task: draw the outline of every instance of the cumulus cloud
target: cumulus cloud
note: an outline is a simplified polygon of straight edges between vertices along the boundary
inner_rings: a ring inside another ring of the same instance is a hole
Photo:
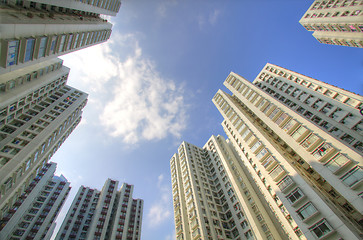
[[[165,185],[163,181],[164,177],[162,173],[158,178],[157,187],[160,193],[160,199],[152,205],[147,216],[148,216],[149,222],[150,227],[156,227],[158,226],[167,219],[171,216],[171,210],[170,212],[171,206],[170,196],[171,194],[170,189]]]
[[[78,65],[73,77],[77,79],[80,89],[90,93],[89,104],[93,110],[100,113],[99,120],[111,137],[121,137],[123,142],[133,144],[141,140],[148,140],[161,139],[171,135],[179,138],[186,125],[186,105],[183,97],[184,91],[183,86],[170,79],[164,79],[157,70],[153,61],[143,56],[142,49],[134,35],[114,35],[113,41],[77,52],[65,60],[65,64]],[[118,54],[126,56],[121,58]],[[90,118],[87,122],[91,122]]]

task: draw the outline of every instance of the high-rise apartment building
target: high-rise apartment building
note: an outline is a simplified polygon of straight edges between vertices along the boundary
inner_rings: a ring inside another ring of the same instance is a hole
[[[363,130],[361,109],[363,100],[362,96],[350,92],[289,70],[268,63],[252,83],[235,73],[231,73],[224,83],[232,95],[219,90],[213,99],[213,101],[224,118],[222,125],[230,141],[240,158],[239,164],[247,169],[259,196],[264,196],[262,199],[283,227],[285,234],[292,239],[362,239],[363,188],[362,149]]]
[[[23,0],[8,0],[1,3],[0,13],[1,15],[0,26],[1,31],[0,44],[1,53],[0,60],[0,74],[11,71],[40,62],[93,45],[107,41],[110,37],[112,24],[108,23],[101,15],[116,15],[121,5],[121,0],[84,1],[63,0],[65,1],[49,0],[37,0],[33,1]]]
[[[66,85],[69,69],[63,66],[61,59],[52,59],[1,75],[0,82],[0,217],[13,207],[17,200],[24,192],[42,168],[49,160],[81,120],[82,110],[86,104],[88,95],[78,90]]]
[[[54,163],[47,163],[38,171],[37,175],[26,189],[16,200],[13,206],[4,213],[2,214],[0,222],[0,239],[5,240],[9,239],[14,240],[37,239],[41,240],[50,239],[54,229],[55,224],[55,220],[67,197],[70,190],[69,182],[62,176],[53,176],[57,165]]]
[[[363,0],[315,0],[309,9],[304,15],[299,22],[309,31],[314,31],[313,35],[320,43],[356,47],[363,48]]]
[[[123,183],[119,191],[117,190],[119,181],[108,179],[104,185],[102,190],[92,189],[87,187],[81,186],[73,201],[71,206],[56,236],[56,240],[73,239],[81,240],[84,239],[106,239],[139,240],[141,236],[142,215],[143,207],[143,199],[132,199],[133,186],[125,183]]]
[[[261,240],[268,239],[288,239],[284,234],[280,224],[276,220],[273,214],[267,210],[266,204],[251,183],[252,179],[245,167],[239,163],[239,158],[234,151],[232,146],[221,136],[212,136],[202,149],[186,142],[182,143],[170,161],[171,169],[174,211],[176,235],[176,239],[257,239]]]

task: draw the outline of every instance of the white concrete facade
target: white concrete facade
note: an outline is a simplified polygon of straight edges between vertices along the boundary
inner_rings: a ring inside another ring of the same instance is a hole
[[[363,48],[363,0],[315,0],[309,9],[299,21],[302,26],[309,31],[314,31],[313,35],[320,43]]]
[[[7,240],[9,239],[14,240],[37,239],[36,240],[50,239],[55,225],[55,220],[67,197],[70,190],[69,182],[62,176],[61,177],[53,176],[57,165],[54,163],[49,163],[44,165],[22,195],[18,199],[12,208],[1,218],[0,239]]]
[[[116,190],[119,182],[114,180],[108,179],[104,185],[101,191],[82,186],[75,197],[69,210],[56,236],[55,240],[74,239],[80,240],[85,239],[91,240],[100,239],[140,240],[141,236],[142,217],[143,207],[143,200],[139,199],[132,199],[133,186],[125,183],[122,184],[120,190]]]
[[[275,223],[277,222],[275,215],[269,213],[251,183],[248,171],[239,164],[239,158],[235,153],[231,145],[221,136],[212,136],[202,149],[184,141],[180,146],[177,153],[170,159],[172,182],[174,211],[176,234],[176,239],[262,239],[289,239],[284,236],[284,232],[280,225]]]
[[[15,203],[32,181],[38,172],[49,160],[81,120],[82,110],[86,104],[88,95],[66,85],[69,69],[62,65],[62,60],[58,60],[60,59],[33,65],[16,71],[1,75],[0,86],[5,86],[2,90],[0,96],[0,210],[0,218]]]
[[[91,5],[85,1],[62,1],[40,0],[38,1],[6,1],[1,4],[0,15],[1,13],[0,28],[0,47],[1,51],[0,62],[0,74],[12,71],[44,61],[97,44],[107,41],[111,34],[112,25],[105,19],[100,16],[99,11],[93,12],[82,10],[78,10],[84,7],[88,10],[92,10],[94,6],[88,9],[92,4],[110,5],[109,4],[121,3],[115,0],[92,1]],[[76,5],[81,5],[76,9],[72,9]]]
[[[362,118],[360,111],[362,104],[362,97],[358,95],[311,78],[271,64],[267,64],[253,83],[234,73],[229,74],[224,84],[233,94],[232,96],[220,90],[215,96],[213,101],[225,119],[222,124],[227,135],[240,157],[242,165],[247,168],[266,201],[281,223],[290,238],[325,239],[360,239],[362,232],[361,222],[363,209],[362,190],[363,177],[361,140],[362,132]],[[346,141],[348,134],[350,141]],[[339,130],[339,134],[334,134]],[[287,220],[288,224],[283,223]]]

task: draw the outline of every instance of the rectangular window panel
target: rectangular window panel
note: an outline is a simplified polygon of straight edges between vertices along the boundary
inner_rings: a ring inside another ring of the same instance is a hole
[[[29,38],[31,39],[26,39],[26,44],[25,51],[24,62],[25,62],[29,61],[33,59],[33,55],[34,49],[35,39],[33,38]]]
[[[309,229],[317,238],[321,238],[331,232],[332,230],[331,226],[329,225],[325,219],[323,219],[321,220],[309,228]]]
[[[293,191],[293,192],[286,196],[287,200],[292,204],[293,204],[303,197],[304,195],[302,191],[298,188]]]
[[[8,42],[8,46],[7,59],[6,66],[10,66],[15,65],[18,63],[18,59],[19,43],[21,41],[17,40],[13,40]]]
[[[319,140],[322,140],[319,137],[314,134],[311,134],[301,145],[305,148],[309,148],[311,146],[316,142]]]
[[[50,54],[54,54],[55,52],[55,48],[57,40],[57,36],[53,36],[51,40],[50,49]]]
[[[280,116],[275,122],[277,125],[280,125],[289,115],[285,113],[282,113]]]
[[[258,149],[257,148],[261,146],[261,142],[257,141],[259,142],[257,142],[251,147],[251,151],[254,152]]]
[[[76,48],[77,46],[77,44],[79,37],[80,34],[76,34],[73,44],[72,49]]]
[[[59,51],[59,52],[63,52],[65,40],[66,39],[66,35],[62,35],[60,40]]]
[[[273,119],[280,111],[281,110],[277,108],[273,110],[269,116],[270,119]]]
[[[257,159],[259,160],[265,156],[268,152],[266,148],[263,148],[256,156]]]
[[[362,181],[363,177],[363,171],[361,167],[357,166],[351,170],[346,174],[342,177],[342,181],[348,186],[350,187],[359,182]]]
[[[292,138],[296,140],[297,141],[307,130],[305,127],[301,126],[292,134]]]
[[[320,159],[325,155],[332,150],[333,150],[332,146],[329,144],[326,143],[324,144],[317,149],[313,154],[313,155],[316,159]]]
[[[311,202],[309,202],[297,211],[297,215],[302,219],[300,220],[304,220],[308,218],[318,212],[317,210]]]
[[[292,120],[288,121],[282,129],[286,132],[287,132],[295,126],[297,122],[295,120],[291,119]]]
[[[46,56],[45,55],[46,46],[48,38],[49,37],[42,37],[40,40],[40,42],[38,54],[38,58]]]
[[[294,182],[290,176],[287,176],[281,180],[278,184],[278,186],[282,191],[294,183]]]
[[[73,34],[70,34],[68,39],[67,48],[66,46],[66,51],[70,49],[71,47],[72,42],[73,38]]]
[[[345,165],[350,162],[350,159],[341,154],[339,154],[336,156],[330,161],[325,165],[330,171],[335,172]]]

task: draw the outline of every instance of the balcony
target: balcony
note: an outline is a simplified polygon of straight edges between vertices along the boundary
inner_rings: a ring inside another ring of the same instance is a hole
[[[276,182],[283,176],[286,174],[285,170],[279,165],[275,168],[269,173],[273,180]]]
[[[278,184],[278,186],[282,192],[286,193],[288,189],[291,189],[289,188],[295,184],[295,183],[290,176],[287,176],[281,180]]]

